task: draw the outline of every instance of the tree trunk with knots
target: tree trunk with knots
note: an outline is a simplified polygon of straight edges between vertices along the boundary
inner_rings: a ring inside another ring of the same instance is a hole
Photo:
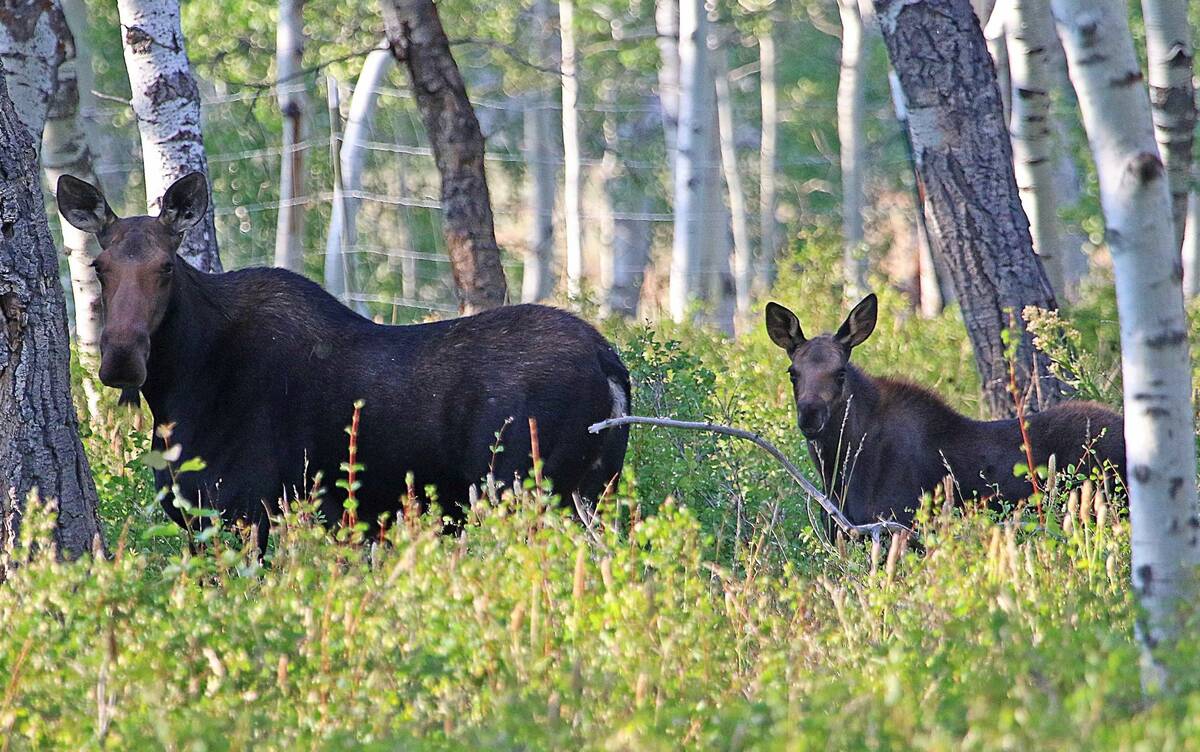
[[[1036,353],[1020,314],[1028,306],[1054,310],[1058,306],[1042,265],[1034,252],[1029,225],[1019,197],[1001,97],[985,41],[969,0],[877,0],[877,14],[889,54],[908,105],[909,125],[918,172],[925,189],[926,214],[931,244],[950,271],[976,357],[988,410],[994,416],[1015,415],[1003,333],[1015,319],[1019,337],[1015,360],[1016,384],[1030,411],[1062,401],[1067,387],[1050,374],[1045,358]]]
[[[455,282],[460,296],[460,309],[467,314],[505,304],[507,287],[494,230],[493,216],[484,166],[484,140],[433,0],[381,0],[386,32],[393,54],[406,68],[442,181],[441,195],[444,230]]]
[[[59,282],[58,259],[45,214],[37,158],[31,137],[15,111],[2,75],[0,75],[0,344],[0,549],[16,540],[31,492],[36,489],[41,498],[57,502],[58,516],[55,541],[61,552],[72,557],[91,549],[100,534],[96,491],[79,436],[79,427],[70,392],[69,363],[70,354],[64,295]]]

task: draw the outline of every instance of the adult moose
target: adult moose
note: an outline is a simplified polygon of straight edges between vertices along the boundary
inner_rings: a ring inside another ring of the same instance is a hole
[[[98,189],[69,175],[59,179],[58,208],[69,223],[98,237],[102,250],[95,262],[106,320],[102,331],[100,378],[107,386],[141,391],[158,426],[172,424],[171,440],[183,448],[178,462],[200,456],[206,468],[179,477],[187,500],[218,510],[227,522],[241,520],[257,526],[260,549],[266,550],[269,512],[281,496],[309,487],[318,472],[324,480],[322,511],[328,523],[340,519],[346,494],[332,484],[348,454],[346,431],[356,400],[364,400],[358,435],[358,459],[365,466],[358,495],[358,517],[373,524],[381,514],[398,510],[410,470],[419,489],[433,485],[448,514],[461,520],[469,488],[492,470],[502,482],[529,471],[531,446],[528,418],[536,418],[545,473],[565,499],[576,492],[594,499],[622,468],[628,431],[601,440],[586,431],[590,423],[625,412],[631,399],[628,373],[612,348],[592,326],[569,314],[546,306],[511,306],[453,320],[409,326],[380,326],[354,313],[308,279],[281,269],[257,268],[209,275],[193,269],[175,253],[186,231],[204,216],[209,196],[205,177],[195,172],[178,180],[164,193],[160,216],[117,218]],[[163,507],[177,523],[188,522],[169,497]],[[170,473],[160,470],[155,477],[160,490],[171,488]],[[504,452],[493,452],[499,431]]]
[[[1014,466],[1027,461],[1018,420],[976,421],[957,413],[931,391],[907,382],[869,376],[850,362],[852,350],[863,343],[876,328],[877,298],[871,293],[854,308],[836,333],[806,339],[795,313],[773,302],[766,305],[766,329],[772,341],[787,351],[798,425],[828,492],[856,525],[890,518],[909,525],[921,495],[934,490],[949,470],[963,499],[975,496],[1017,500],[1032,492],[1028,479],[1014,475]],[[1034,464],[1043,466],[1053,454],[1061,468],[1072,464],[1090,468],[1110,465],[1125,477],[1125,451],[1121,416],[1098,404],[1079,401],[1062,403],[1026,419]]]

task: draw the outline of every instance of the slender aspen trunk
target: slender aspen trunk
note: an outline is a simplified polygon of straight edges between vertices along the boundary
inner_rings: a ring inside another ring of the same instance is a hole
[[[88,38],[89,22],[88,11],[84,0],[60,0],[74,41],[78,98],[79,125],[94,157],[101,155],[129,153],[121,144],[125,140],[102,128],[99,118],[99,100],[95,93],[96,86],[92,53]],[[129,170],[122,168],[97,174],[98,185],[112,206],[122,206]],[[123,67],[123,59],[113,63]]]
[[[1004,0],[1011,3],[1005,25],[1011,87],[1010,131],[1013,149],[1015,175],[1023,206],[1029,219],[1034,248],[1040,258],[1055,294],[1064,295],[1067,284],[1059,233],[1057,194],[1054,189],[1054,163],[1051,152],[1053,142],[1050,91],[1052,82],[1051,55],[1057,43],[1048,0]]]
[[[704,302],[712,324],[730,337],[735,334],[735,293],[732,268],[733,248],[731,229],[732,220],[722,192],[721,159],[716,106],[715,83],[711,67],[706,66],[707,80],[705,110],[708,114],[705,128],[701,136],[704,144],[703,155],[699,165],[701,175],[699,220],[703,227],[699,235],[700,244],[696,252],[698,271],[696,282],[700,299]]]
[[[1010,122],[1012,107],[1012,87],[1010,71],[1009,49],[1007,43],[1007,27],[1010,22],[1014,0],[999,0],[992,5],[987,15],[980,17],[988,50],[995,67],[995,77],[999,86],[1005,121]]]
[[[1151,690],[1167,680],[1165,665],[1156,659],[1155,648],[1167,649],[1182,636],[1178,607],[1194,601],[1200,546],[1197,535],[1196,463],[1187,320],[1183,304],[1178,255],[1170,214],[1169,183],[1154,136],[1150,99],[1144,86],[1126,16],[1126,4],[1117,0],[1053,0],[1052,6],[1098,172],[1101,199],[1115,274],[1121,333],[1133,583],[1146,617],[1137,630],[1144,649],[1143,682]]]
[[[736,310],[735,325],[749,314],[751,297],[752,271],[751,246],[745,197],[737,155],[734,116],[726,50],[718,48],[714,56],[717,114],[722,171],[724,174],[732,223],[733,247],[733,259],[732,268]]]
[[[774,38],[768,29],[758,35],[760,71],[760,97],[761,119],[759,189],[760,248],[757,278],[759,287],[764,290],[769,289],[774,283],[779,251],[779,229],[776,215],[777,203],[776,189],[777,173],[778,108],[776,86],[776,55]]]
[[[362,190],[362,174],[380,89],[395,62],[389,49],[377,49],[368,54],[354,88],[338,155],[340,166],[340,182],[336,186],[325,257],[325,284],[331,293],[343,300],[353,300],[358,280],[357,219]],[[366,312],[361,302],[352,306],[361,312]]]
[[[69,174],[94,184],[96,180],[90,147],[80,126],[78,86],[73,40],[68,33],[65,43],[66,54],[57,71],[57,86],[51,101],[42,137],[42,164],[48,185],[54,188],[60,175]],[[63,243],[71,278],[75,313],[75,339],[80,350],[87,353],[98,353],[102,315],[99,283],[91,263],[99,252],[99,246],[92,236],[61,220]]]
[[[702,246],[704,198],[702,187],[705,178],[703,161],[709,159],[707,131],[711,128],[712,112],[707,106],[712,85],[707,62],[707,18],[703,0],[683,0],[679,7],[679,111],[674,164],[674,231],[669,288],[669,309],[673,319],[681,322],[686,318],[694,293],[693,285],[697,277],[696,263]]]
[[[1058,308],[1053,293],[1035,252],[1013,173],[1012,153],[992,65],[979,25],[967,0],[876,0],[877,17],[908,106],[909,126],[917,167],[924,189],[930,240],[950,271],[975,353],[988,410],[997,417],[1014,415],[1004,334],[1014,316],[1021,332],[1016,355],[1016,382],[1021,393],[1031,395],[1026,409],[1041,408],[1061,400],[1067,388],[1050,373],[1045,359],[1036,356],[1030,335],[1024,329],[1020,313],[1029,305],[1045,309]]]
[[[147,202],[151,211],[157,214],[159,201],[167,188],[179,178],[192,172],[209,175],[201,130],[200,93],[191,72],[180,22],[178,0],[118,0],[125,60],[133,96],[132,101],[141,138]],[[221,272],[214,218],[213,204],[210,200],[205,218],[186,234],[178,252],[194,267],[207,272]]]
[[[889,82],[894,110],[902,131],[906,154],[913,177],[914,208],[920,309],[923,316],[932,318],[940,314],[945,306],[942,278],[938,271],[930,244],[925,214],[924,191],[916,164],[912,141],[910,136],[907,104],[899,80],[894,71],[889,71]]]
[[[300,273],[304,271],[303,245],[304,219],[307,208],[303,201],[305,190],[306,123],[305,118],[309,105],[302,68],[304,46],[303,23],[303,0],[280,0],[276,52],[277,95],[282,118],[280,185],[280,204],[277,220],[274,260],[276,266]]]
[[[679,0],[657,0],[655,6],[656,43],[660,54],[660,61],[657,72],[657,78],[659,86],[659,97],[662,107],[663,128],[669,166],[673,170],[677,147],[676,139],[679,122],[680,91],[679,24]]]
[[[92,263],[101,250],[94,237],[78,229],[60,217],[60,227],[71,280],[75,339],[84,374],[82,382],[90,417],[97,418],[100,414],[100,391],[94,376],[98,369],[99,346],[103,315],[100,285]],[[72,39],[66,40],[67,55],[58,70],[57,85],[43,133],[42,164],[47,183],[54,190],[61,175],[69,174],[93,184],[98,184],[93,167],[92,154],[78,115],[79,101],[76,74],[76,61]]]
[[[484,139],[459,70],[455,62],[435,4],[430,0],[381,0],[381,5],[390,46],[397,59],[406,65],[418,108],[442,179],[441,195],[443,226],[462,312],[471,313],[505,304],[508,289],[497,243],[484,163]]]
[[[552,99],[542,91],[529,97],[529,105],[524,113],[525,137],[524,147],[531,213],[529,248],[524,258],[522,289],[522,302],[537,302],[547,299],[553,293],[554,227],[554,209],[557,191],[556,138],[554,131]],[[549,0],[534,0],[531,11],[534,39],[533,49],[538,58],[545,63],[554,59],[558,53],[555,47]]]
[[[842,188],[843,271],[847,298],[858,300],[868,289],[868,261],[864,246],[864,226],[863,222],[864,192],[864,82],[861,70],[864,44],[864,27],[857,0],[838,0],[842,32],[837,107],[837,116]]]
[[[566,275],[568,297],[575,301],[581,294],[583,274],[583,245],[581,211],[582,182],[581,149],[578,127],[577,105],[579,84],[577,74],[574,21],[574,0],[559,0],[559,19],[561,42],[562,119],[564,167],[564,231],[566,235]]]
[[[1186,229],[1183,246],[1183,282],[1184,294],[1188,299],[1200,294],[1200,194],[1193,190],[1189,196]]]
[[[650,223],[642,216],[652,210],[651,194],[628,168],[623,157],[623,150],[651,136],[661,126],[659,114],[653,114],[623,128],[619,127],[614,112],[607,112],[604,125],[605,150],[601,165],[601,173],[607,208],[602,234],[602,243],[611,249],[602,272],[604,292],[601,309],[603,316],[615,315],[630,319],[636,315],[641,293],[644,272],[649,259],[652,236]],[[605,102],[616,105],[614,97],[608,96]]]
[[[69,368],[70,351],[64,296],[59,280],[59,263],[46,218],[33,139],[14,109],[7,85],[4,64],[0,62],[0,253],[0,417],[0,550],[16,541],[31,493],[35,491],[44,499],[56,501],[58,513],[55,542],[60,552],[73,557],[101,545],[96,491],[79,435],[79,423],[71,400]]]
[[[1188,0],[1142,0],[1141,4],[1145,26],[1151,108],[1156,138],[1167,176],[1177,248],[1182,246],[1186,226],[1189,194],[1193,168],[1192,150],[1197,116],[1193,83],[1194,54],[1188,15]]]

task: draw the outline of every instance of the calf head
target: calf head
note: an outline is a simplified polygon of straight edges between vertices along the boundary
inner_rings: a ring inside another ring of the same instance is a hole
[[[186,263],[175,254],[186,231],[202,218],[208,204],[208,189],[205,177],[199,173],[190,173],[172,184],[162,198],[162,208],[158,217],[139,216],[119,219],[98,189],[70,175],[61,175],[57,187],[57,202],[62,216],[75,227],[96,236],[102,249],[93,264],[101,285],[104,320],[100,343],[101,351],[100,380],[108,386],[135,390],[144,384],[151,336],[160,325],[167,311],[175,282],[177,265]]]
[[[773,342],[787,352],[790,359],[789,372],[797,411],[797,425],[806,438],[814,438],[825,429],[831,418],[845,403],[850,395],[846,377],[852,349],[866,340],[875,328],[877,317],[877,297],[872,293],[855,306],[835,334],[826,334],[809,339],[804,336],[797,316],[790,310],[773,302],[767,304],[765,317],[767,332]]]

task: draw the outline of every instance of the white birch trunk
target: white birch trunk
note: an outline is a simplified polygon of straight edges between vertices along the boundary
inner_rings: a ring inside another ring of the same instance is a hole
[[[1188,20],[1188,0],[1141,0],[1145,25],[1150,97],[1156,137],[1167,176],[1177,248],[1182,245],[1186,224],[1193,161],[1192,152],[1196,119],[1195,92],[1193,86],[1193,48]]]
[[[178,178],[193,172],[209,175],[201,131],[200,94],[191,72],[180,23],[178,0],[118,0],[124,54],[141,141],[147,200],[150,212],[157,213],[162,195]],[[208,272],[221,272],[214,220],[214,206],[210,200],[205,218],[187,233],[178,251],[181,256],[196,268]]]
[[[0,6],[0,58],[13,107],[18,119],[30,134],[35,148],[41,149],[42,134],[55,90],[57,71],[67,55],[65,40],[69,40],[65,17],[54,0],[35,0],[16,8],[10,3]]]
[[[716,107],[715,86],[711,68],[706,66],[707,84],[705,110],[708,114],[702,138],[705,145],[700,163],[701,175],[700,220],[704,228],[700,234],[696,256],[700,274],[697,280],[697,289],[711,317],[711,324],[729,336],[735,335],[735,294],[732,270],[733,247],[731,233],[731,217],[722,191],[721,160]]]
[[[631,126],[626,134],[618,127],[614,113],[606,114],[604,128],[605,150],[601,165],[601,174],[606,207],[602,229],[602,244],[608,248],[602,273],[604,292],[601,309],[602,316],[616,315],[630,319],[636,315],[641,294],[643,275],[649,259],[652,236],[650,223],[642,216],[652,210],[651,194],[629,171],[622,158],[622,145],[649,137],[660,125],[648,117]]]
[[[577,67],[574,22],[574,0],[559,0],[559,15],[561,46],[562,121],[564,168],[564,231],[566,235],[566,262],[567,292],[570,299],[577,300],[581,294],[583,273],[583,245],[581,211],[582,174],[577,105],[579,84],[577,76]]]
[[[67,35],[63,42],[65,56],[57,71],[57,81],[43,132],[41,161],[46,180],[52,191],[56,189],[58,178],[64,174],[70,174],[98,186],[93,167],[92,151],[79,115],[79,86],[77,74],[79,63],[73,38],[64,24],[62,29]],[[93,236],[74,227],[60,216],[60,228],[71,281],[75,340],[84,375],[82,382],[89,414],[94,419],[100,416],[100,391],[94,376],[98,368],[99,342],[102,324],[102,305],[100,284],[91,264],[101,249]]]
[[[889,84],[895,114],[901,127],[907,157],[913,177],[914,185],[915,244],[917,256],[919,303],[922,315],[929,318],[939,315],[945,306],[945,294],[930,242],[924,211],[925,205],[910,134],[908,108],[906,98],[895,71],[889,69]]]
[[[842,31],[837,108],[837,125],[839,141],[842,190],[843,270],[847,298],[857,299],[868,290],[868,265],[864,245],[863,211],[864,207],[864,133],[864,83],[862,73],[864,38],[864,26],[857,0],[838,0]]]
[[[712,112],[707,106],[712,88],[712,82],[708,71],[706,37],[707,18],[703,0],[683,0],[679,6],[679,105],[674,174],[674,231],[669,284],[669,308],[672,318],[678,322],[684,321],[692,302],[694,282],[697,276],[696,261],[699,255],[704,231],[704,162],[710,158],[708,132],[711,128]]]
[[[728,64],[725,49],[717,49],[714,54],[716,97],[721,163],[727,189],[732,226],[733,244],[733,258],[732,269],[737,319],[735,324],[744,319],[750,311],[752,272],[751,249],[745,195],[737,158],[735,125],[732,98],[728,76]]]
[[[1200,195],[1194,191],[1189,194],[1186,228],[1183,246],[1183,281],[1185,297],[1191,298],[1200,293]]]
[[[280,185],[280,205],[277,218],[274,260],[276,266],[300,273],[304,271],[303,245],[304,219],[307,208],[302,202],[305,191],[305,116],[309,106],[302,69],[304,42],[302,13],[304,0],[280,0],[276,50],[277,95],[282,118]]]
[[[1165,668],[1154,658],[1154,647],[1180,638],[1177,608],[1195,594],[1196,566],[1200,561],[1197,527],[1196,464],[1188,336],[1166,176],[1155,140],[1149,102],[1128,26],[1126,4],[1117,0],[1053,0],[1052,6],[1099,175],[1101,200],[1116,279],[1122,348],[1133,583],[1147,617],[1137,628],[1144,650],[1143,682],[1149,687],[1162,685]]]
[[[554,279],[552,271],[554,255],[554,209],[557,191],[556,138],[554,131],[552,100],[546,93],[540,91],[531,97],[524,115],[525,137],[524,147],[531,217],[529,247],[524,259],[522,285],[522,302],[538,302],[547,299],[553,293]],[[556,55],[551,18],[551,7],[548,0],[534,0],[531,10],[534,39],[533,49],[536,57],[545,63],[554,59]]]
[[[760,70],[760,96],[761,118],[759,189],[760,249],[759,267],[757,275],[759,287],[764,291],[774,284],[777,257],[779,251],[776,190],[777,168],[778,111],[776,85],[776,55],[774,38],[769,30],[758,35]]]
[[[1040,257],[1054,292],[1062,297],[1066,290],[1066,276],[1058,226],[1058,203],[1054,185],[1055,162],[1051,159],[1052,131],[1050,90],[1052,83],[1051,53],[1058,44],[1048,0],[1005,0],[1009,5],[1005,23],[1011,90],[1010,136],[1012,141],[1015,175],[1023,206],[1029,219],[1034,248]]]
[[[373,50],[366,58],[355,85],[339,150],[339,179],[335,185],[335,194],[325,256],[325,285],[331,293],[343,300],[352,300],[357,278],[357,217],[362,189],[362,174],[380,89],[395,62],[392,52],[385,48]],[[352,306],[361,313],[366,309],[360,302]]]
[[[74,40],[78,97],[79,125],[94,156],[129,153],[133,150],[132,141],[111,132],[101,126],[99,100],[95,93],[95,77],[92,53],[88,40],[89,14],[84,0],[62,0],[61,4]],[[122,206],[129,172],[128,168],[110,169],[101,174],[97,174],[98,185],[112,206]],[[125,63],[123,59],[112,63],[121,66]]]
[[[675,155],[677,148],[676,139],[679,120],[680,91],[679,24],[679,0],[657,0],[655,7],[656,42],[660,55],[657,77],[659,86],[659,99],[661,103],[664,136],[670,169],[674,168]]]

